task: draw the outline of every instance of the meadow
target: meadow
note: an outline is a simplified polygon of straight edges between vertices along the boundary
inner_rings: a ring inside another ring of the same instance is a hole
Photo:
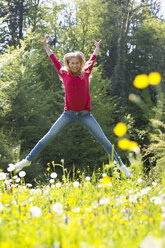
[[[26,172],[22,171],[16,176],[11,164],[8,168],[8,173],[0,172],[0,243],[0,248],[16,248],[20,247],[50,248],[118,248],[122,247],[129,248],[161,248],[165,247],[165,183],[164,179],[155,181],[144,175],[141,170],[142,166],[136,162],[129,167],[132,173],[130,178],[126,179],[124,174],[121,174],[114,163],[110,163],[99,168],[90,175],[85,170],[82,172],[76,170],[72,178],[64,167],[64,162],[59,165],[55,165],[53,161],[47,168],[47,183],[33,187],[26,180]],[[63,172],[62,181],[56,171],[57,166],[61,166]]]

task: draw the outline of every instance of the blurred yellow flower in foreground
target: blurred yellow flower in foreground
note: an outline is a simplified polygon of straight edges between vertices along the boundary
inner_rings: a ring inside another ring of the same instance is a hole
[[[146,88],[149,84],[149,79],[147,75],[145,74],[139,74],[141,75],[137,75],[134,80],[133,83],[133,84],[136,88],[141,89]]]
[[[121,149],[126,150],[135,151],[133,152],[139,153],[140,151],[138,143],[134,141],[130,141],[129,139],[125,138],[122,139],[118,141],[118,145]]]
[[[121,136],[125,135],[126,131],[127,133],[127,128],[126,124],[125,124],[121,122],[120,122],[113,128],[115,129],[113,129],[116,136],[123,137]]]
[[[126,138],[125,138],[123,139],[122,139],[118,141],[118,145],[121,149],[125,150],[129,148],[130,140]]]
[[[148,76],[149,80],[149,84],[154,85],[156,85],[160,83],[161,81],[161,77],[160,73],[156,72],[151,72]]]

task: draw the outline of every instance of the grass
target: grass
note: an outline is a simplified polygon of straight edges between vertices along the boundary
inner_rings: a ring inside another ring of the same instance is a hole
[[[121,248],[119,247],[130,248],[138,247],[141,248],[165,248],[165,185],[164,181],[161,182],[149,181],[147,177],[136,171],[136,167],[131,166],[132,174],[131,179],[126,179],[125,176],[120,174],[116,167],[111,168],[107,165],[101,170],[97,171],[90,177],[83,172],[79,172],[79,179],[71,179],[62,165],[63,169],[63,178],[62,183],[52,172],[48,171],[48,178],[53,180],[44,185],[39,185],[33,188],[26,182],[26,176],[20,178],[20,182],[10,171],[10,179],[1,172],[0,203],[0,248],[63,248]],[[113,176],[109,177],[111,169],[113,169]]]

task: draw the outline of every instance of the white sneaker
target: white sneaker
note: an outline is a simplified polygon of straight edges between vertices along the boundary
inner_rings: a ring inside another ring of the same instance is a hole
[[[127,178],[130,177],[131,173],[129,169],[123,164],[121,165],[123,166],[119,166],[120,171],[121,171],[125,173]]]
[[[16,164],[15,165],[15,169],[16,173],[20,171],[21,170],[23,170],[21,169],[27,166],[30,166],[31,162],[31,161],[26,160],[28,159],[23,159],[23,160],[19,162]]]

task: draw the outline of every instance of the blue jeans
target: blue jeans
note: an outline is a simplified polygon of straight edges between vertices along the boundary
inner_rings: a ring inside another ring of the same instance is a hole
[[[112,158],[117,161],[117,162],[121,167],[122,163],[122,162],[119,157],[115,150],[113,149],[112,145],[105,135],[100,126],[92,115],[89,110],[81,111],[77,111],[79,112],[68,110],[69,111],[64,111],[62,115],[59,118],[53,125],[46,135],[40,140],[28,155],[26,158],[28,161],[32,161],[35,156],[54,138],[57,134],[72,123],[77,121],[81,123],[82,125],[88,129],[88,130],[102,146],[105,150],[110,156]]]

